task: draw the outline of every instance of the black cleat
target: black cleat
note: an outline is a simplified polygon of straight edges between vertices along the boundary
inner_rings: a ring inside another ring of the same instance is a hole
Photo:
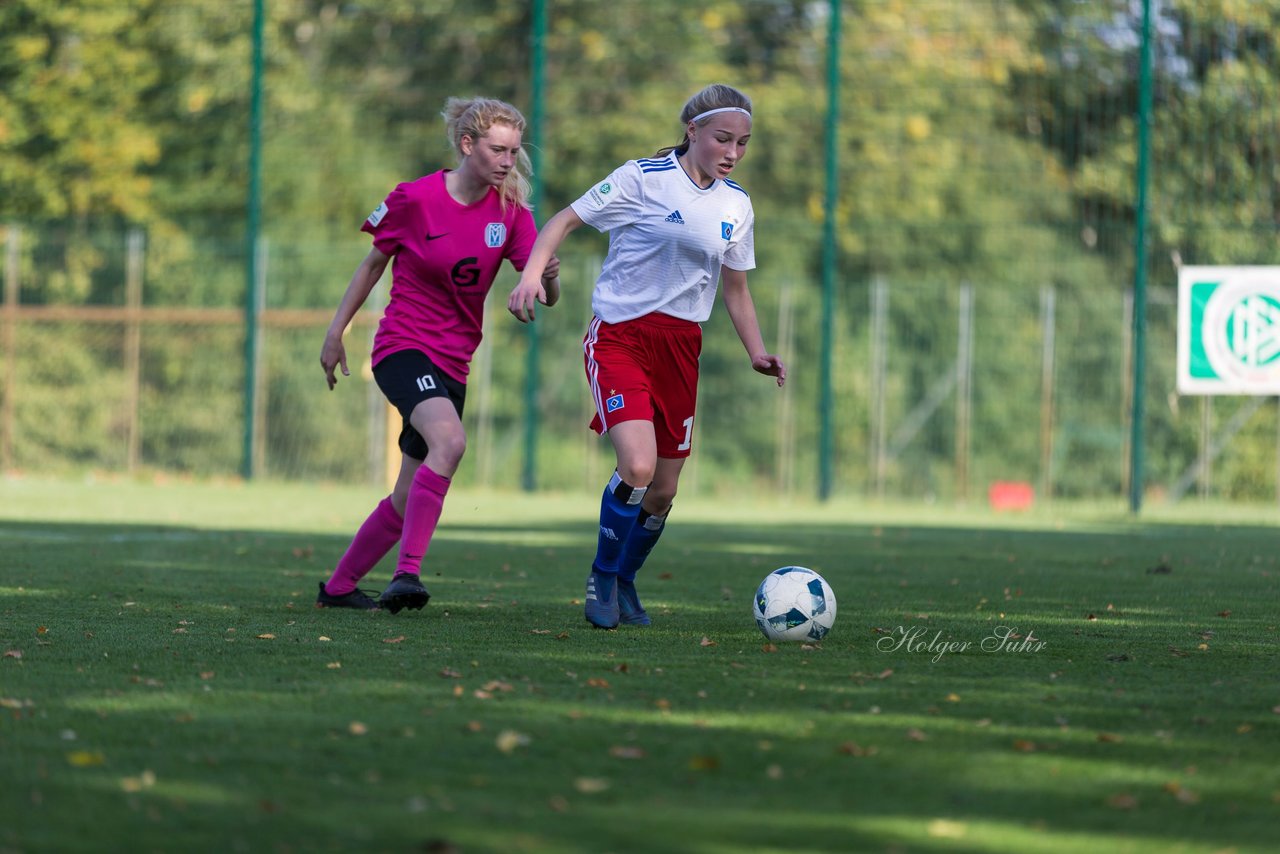
[[[409,573],[397,573],[381,595],[379,601],[382,607],[394,614],[405,608],[420,610],[429,602],[430,595],[421,582],[419,576]]]
[[[380,606],[378,602],[359,589],[355,589],[348,593],[340,596],[329,594],[326,589],[324,582],[320,582],[316,603],[316,608],[350,608],[364,610],[378,610]]]

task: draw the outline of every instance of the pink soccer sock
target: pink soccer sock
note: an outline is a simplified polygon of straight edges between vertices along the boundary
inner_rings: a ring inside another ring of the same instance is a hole
[[[427,550],[441,514],[443,503],[450,484],[450,479],[438,474],[423,463],[418,469],[414,476],[407,500],[400,552],[395,574],[408,573],[416,575],[420,573],[421,561]]]
[[[394,508],[389,498],[384,498],[375,508],[359,529],[326,585],[329,595],[342,596],[354,590],[359,582],[391,549],[400,539],[404,521]]]

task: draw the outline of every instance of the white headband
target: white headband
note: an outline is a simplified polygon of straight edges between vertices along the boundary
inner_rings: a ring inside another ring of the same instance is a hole
[[[722,107],[705,111],[693,117],[690,121],[695,123],[712,115],[725,112],[738,112],[751,118],[751,114],[748,110],[738,107]]]

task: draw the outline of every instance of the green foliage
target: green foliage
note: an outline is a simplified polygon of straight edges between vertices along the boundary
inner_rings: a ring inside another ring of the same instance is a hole
[[[889,492],[955,494],[958,457],[968,452],[974,488],[998,476],[1035,480],[1042,474],[1040,290],[1051,285],[1059,303],[1051,480],[1062,495],[1111,493],[1121,485],[1126,428],[1122,293],[1133,281],[1138,19],[1134,3],[1039,0],[969,4],[895,1],[845,5],[838,146],[836,359],[837,481],[854,490],[872,482],[869,292],[877,278],[890,286],[888,431],[900,430],[957,358],[956,295],[966,282],[976,293],[972,445],[963,451],[954,395],[941,402],[889,466]],[[252,6],[209,0],[12,0],[0,7],[0,221],[21,226],[21,300],[27,304],[120,304],[126,263],[122,234],[135,227],[147,234],[145,304],[225,307],[243,304]],[[825,121],[827,4],[787,0],[677,4],[549,1],[539,217],[542,221],[622,162],[677,142],[683,100],[713,79],[741,85],[757,104],[752,144],[737,177],[752,195],[759,225],[752,289],[769,343],[790,317],[791,390],[779,395],[745,366],[740,344],[720,312],[707,327],[698,452],[731,482],[782,478],[803,489],[816,463]],[[487,94],[530,106],[530,4],[513,0],[356,3],[268,0],[266,28],[263,191],[268,307],[331,309],[368,243],[358,225],[396,183],[453,164],[438,114],[448,95]],[[1273,263],[1280,194],[1277,141],[1266,116],[1280,97],[1280,0],[1157,3],[1149,267],[1155,290],[1174,280],[1178,263]],[[593,274],[606,238],[583,231],[564,247],[566,302],[540,319],[542,467],[556,483],[573,481],[590,407],[582,383],[579,347]],[[269,359],[269,454],[296,476],[355,477],[365,467],[332,451],[368,430],[324,428],[325,413],[359,418],[365,395],[322,395],[314,386],[318,327]],[[528,333],[504,316],[497,295],[488,330],[490,396],[473,417],[494,431],[485,468],[501,479],[520,469]],[[238,382],[230,345],[207,414],[181,413],[148,444],[156,464],[217,470],[235,457]],[[1197,426],[1171,405],[1173,311],[1150,310],[1148,464],[1155,480],[1175,480],[1197,452]],[[190,373],[190,353],[179,340],[149,344],[149,379]],[[200,408],[161,383],[143,393],[156,415],[166,405]],[[1231,489],[1268,496],[1264,481],[1245,479]],[[182,435],[212,444],[182,453]]]

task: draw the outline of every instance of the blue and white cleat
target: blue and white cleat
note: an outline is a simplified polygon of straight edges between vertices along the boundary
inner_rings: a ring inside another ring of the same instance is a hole
[[[651,620],[639,600],[633,579],[625,579],[619,576],[617,580],[617,596],[619,608],[620,622],[627,625],[646,626],[651,625]]]
[[[617,628],[620,618],[617,575],[593,570],[587,578],[584,612],[586,620],[597,628],[610,629]]]

